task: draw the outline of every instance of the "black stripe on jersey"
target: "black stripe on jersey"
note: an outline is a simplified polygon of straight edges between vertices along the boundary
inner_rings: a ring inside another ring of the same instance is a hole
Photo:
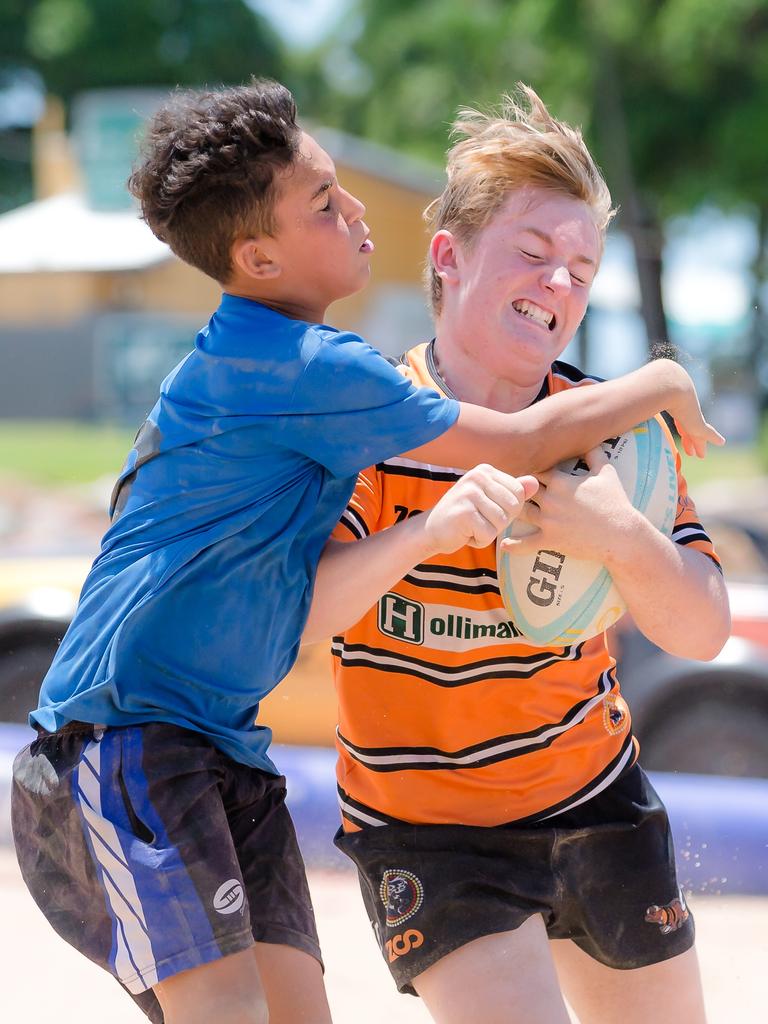
[[[695,532],[690,535],[682,536],[679,534],[672,536],[673,541],[680,546],[686,546],[693,543],[700,542],[707,542],[710,540],[702,530],[701,532]]]
[[[711,544],[711,540],[701,525],[697,523],[686,523],[674,527],[672,533],[672,538],[674,542],[682,545],[697,541],[702,541]]]
[[[485,568],[469,568],[457,567],[446,565],[427,563],[420,563],[415,566],[413,571],[431,572],[462,577],[469,579],[480,578],[494,580],[498,579],[496,570]]]
[[[479,568],[468,569],[421,563],[404,576],[404,581],[416,587],[427,589],[442,589],[471,594],[500,594],[497,573],[490,569]],[[424,578],[427,574],[443,577],[439,579]],[[422,572],[424,576],[415,575]],[[458,582],[465,579],[466,583]]]
[[[448,471],[429,470],[416,466],[408,466],[384,462],[376,465],[376,471],[387,475],[413,477],[441,482],[456,482],[461,479],[462,475],[454,472]]]
[[[338,739],[353,759],[369,771],[380,773],[403,771],[447,771],[476,769],[545,749],[585,718],[589,708],[601,703],[606,695],[616,686],[610,672],[601,672],[595,693],[573,705],[559,722],[546,723],[528,732],[498,736],[456,751],[447,751],[433,747],[360,747],[350,742],[337,730]],[[498,750],[506,745],[508,749]],[[510,744],[516,745],[509,749]]]
[[[331,651],[333,656],[339,658],[343,667],[360,667],[381,672],[409,675],[422,679],[434,685],[449,688],[467,685],[492,679],[528,679],[536,673],[559,663],[579,661],[582,655],[582,645],[564,647],[561,654],[540,653],[515,657],[498,657],[490,659],[474,660],[459,666],[442,666],[423,659],[361,644],[333,644]],[[458,677],[446,679],[437,678],[436,673]],[[386,663],[376,662],[376,657],[389,659]]]
[[[419,578],[407,573],[403,580],[411,585],[424,589],[438,589],[470,594],[490,594],[501,595],[498,585],[487,583],[479,583],[475,585],[466,585],[447,580],[430,580]]]
[[[696,522],[683,523],[674,527],[672,533],[672,540],[680,546],[686,546],[693,543],[699,542],[703,542],[711,545],[711,540],[700,524]],[[701,553],[708,557],[722,575],[724,570],[717,557],[710,552],[705,552]]]
[[[370,532],[365,522],[359,514],[354,508],[348,506],[342,516],[339,522],[353,534],[358,539],[368,536]]]
[[[634,748],[633,734],[629,732],[617,755],[610,761],[602,771],[579,790],[567,797],[543,810],[532,814],[523,818],[513,819],[503,824],[511,826],[519,826],[546,820],[566,811],[578,804],[583,804],[622,776],[634,763],[635,759],[630,754],[630,748]],[[552,827],[557,827],[557,823],[553,820]],[[610,777],[615,773],[615,778]]]
[[[704,534],[705,532],[701,523],[695,521],[687,522],[677,524],[673,527],[672,536],[677,532],[690,529],[699,531]]]
[[[387,825],[404,825],[410,823],[386,814],[368,806],[354,799],[337,784],[337,797],[342,815],[354,824],[360,827],[365,827]],[[365,819],[374,819],[373,821]]]

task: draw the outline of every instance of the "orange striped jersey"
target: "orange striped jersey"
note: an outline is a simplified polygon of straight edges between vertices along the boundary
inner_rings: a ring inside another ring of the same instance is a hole
[[[505,610],[498,587],[494,544],[482,549],[467,547],[450,555],[440,555],[416,566],[354,625],[333,641],[332,652],[339,707],[337,780],[344,827],[348,831],[394,823],[464,824],[485,826],[541,820],[582,803],[605,788],[635,761],[637,747],[604,635],[572,646],[541,648],[528,645]],[[422,464],[399,456],[362,472],[353,496],[333,536],[341,541],[362,538],[433,506],[461,475],[459,470]],[[679,495],[673,540],[702,551],[720,565],[688,495],[677,457]],[[431,343],[418,346],[402,356],[403,370],[413,381],[454,397],[438,374]],[[555,362],[537,398],[597,381],[565,363]]]

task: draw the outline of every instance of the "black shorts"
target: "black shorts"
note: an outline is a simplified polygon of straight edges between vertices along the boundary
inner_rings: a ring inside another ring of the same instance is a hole
[[[395,825],[336,835],[336,844],[357,864],[364,902],[382,952],[400,991],[415,994],[411,981],[450,952],[479,937],[515,929],[532,915],[541,913],[550,939],[570,939],[595,960],[612,968],[633,969],[672,958],[693,946],[695,925],[677,883],[672,840],[666,810],[641,768],[636,765],[606,790],[578,808],[533,825],[497,827]]]
[[[232,761],[200,734],[171,725],[157,723],[101,730],[72,723],[56,734],[44,734],[18,755],[13,770],[12,813],[15,844],[22,874],[32,896],[57,933],[115,976],[154,1023],[164,1019],[152,987],[169,976],[252,946],[255,941],[284,944],[301,949],[320,960],[314,917],[302,860],[285,802],[285,779]]]

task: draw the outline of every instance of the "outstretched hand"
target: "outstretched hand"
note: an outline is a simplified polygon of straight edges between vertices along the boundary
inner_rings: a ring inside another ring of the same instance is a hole
[[[725,444],[725,438],[704,419],[696,390],[692,381],[683,368],[679,366],[679,373],[683,380],[687,379],[689,385],[670,406],[668,411],[672,415],[686,455],[704,458],[707,450],[707,444],[721,446]]]
[[[674,419],[675,425],[680,437],[682,446],[686,455],[701,458],[705,457],[708,443],[720,446],[725,444],[725,438],[713,427],[704,420],[702,415],[701,422],[692,429],[686,429],[682,422],[676,417]]]

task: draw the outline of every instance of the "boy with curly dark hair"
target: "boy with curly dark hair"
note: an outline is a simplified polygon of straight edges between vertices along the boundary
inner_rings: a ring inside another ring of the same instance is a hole
[[[82,591],[79,607],[48,674],[31,720],[39,735],[14,764],[14,836],[25,882],[57,932],[117,978],[155,1022],[197,1024],[324,1023],[330,1019],[305,873],[284,801],[284,782],[268,755],[271,731],[257,720],[260,701],[292,667],[304,628],[320,554],[364,467],[406,451],[427,462],[466,467],[485,460],[497,464],[455,514],[472,519],[491,501],[504,524],[516,514],[536,483],[507,474],[545,468],[666,407],[679,417],[692,447],[720,437],[702,420],[691,382],[679,367],[662,361],[615,382],[552,398],[512,416],[460,404],[411,383],[361,339],[323,324],[328,304],[365,286],[372,249],[362,204],[339,185],[331,158],[298,125],[291,93],[276,82],[256,81],[245,87],[176,95],[150,126],[145,155],[130,184],[148,224],[179,256],[222,283],[223,300],[188,355],[163,383],[158,401],[139,433],[112,495],[113,522]]]

